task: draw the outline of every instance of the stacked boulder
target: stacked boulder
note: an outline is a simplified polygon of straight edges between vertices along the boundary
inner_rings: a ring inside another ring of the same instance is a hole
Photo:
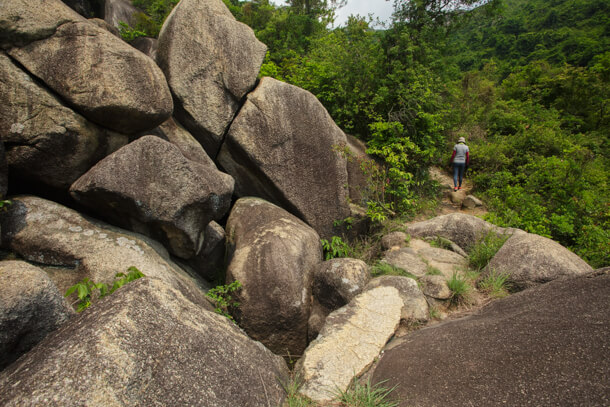
[[[301,357],[296,369],[306,381],[302,392],[315,400],[328,401],[336,390],[347,390],[353,375],[367,371],[402,324],[428,320],[428,302],[416,280],[406,277],[372,278],[367,264],[355,259],[322,260],[321,238],[328,239],[337,233],[335,222],[353,214],[347,198],[361,200],[362,182],[350,171],[345,151],[363,150],[339,129],[316,98],[304,90],[270,78],[256,79],[266,50],[247,26],[236,21],[221,0],[181,0],[171,13],[160,34],[158,48],[142,44],[148,55],[122,41],[105,28],[131,9],[120,1],[103,1],[106,21],[87,19],[58,0],[5,0],[0,9],[0,184],[0,193],[11,195],[7,211],[0,212],[0,328],[0,405],[155,405],[238,405],[243,406],[280,405],[286,397],[281,385],[289,379],[285,358]],[[408,227],[412,236],[442,236],[455,242],[457,254],[404,246],[406,236],[387,238],[385,261],[404,268],[424,280],[427,266],[421,259],[422,252],[451,268],[463,263],[466,251],[487,231],[497,229],[478,218],[450,216]],[[516,258],[521,264],[506,266],[523,286],[588,271],[587,267],[557,247],[546,255],[547,242],[520,231],[501,230],[512,236],[491,264],[497,270]],[[134,266],[146,277],[125,286],[77,316],[61,294],[80,282],[90,288],[102,283],[109,285]],[[215,313],[205,294],[211,281],[222,283],[241,282],[242,288],[233,295],[240,306],[229,309],[239,326]],[[87,1],[65,1],[83,14],[102,12]],[[536,268],[545,271],[541,278],[527,264],[531,257]]]

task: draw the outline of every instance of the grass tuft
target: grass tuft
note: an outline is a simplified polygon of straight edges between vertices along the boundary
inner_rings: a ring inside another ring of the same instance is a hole
[[[499,272],[499,273],[492,269],[491,272],[480,281],[479,280],[478,286],[480,290],[486,293],[493,298],[501,298],[505,297],[509,294],[510,286],[508,282],[508,274]]]
[[[282,386],[287,394],[287,396],[282,406],[285,407],[312,407],[316,406],[316,403],[307,397],[299,393],[299,391],[302,386],[302,381],[299,376],[294,376],[290,381],[286,383],[282,383]]]
[[[340,391],[337,397],[338,401],[342,402],[341,406],[358,407],[394,407],[398,406],[398,403],[394,401],[388,400],[389,395],[394,391],[395,387],[388,389],[382,386],[383,382],[373,385],[372,386],[368,380],[364,385],[355,380],[348,390],[344,392]]]
[[[427,266],[426,275],[443,275],[441,271],[437,268],[429,265]]]
[[[450,301],[453,305],[457,305],[464,304],[468,303],[471,287],[468,282],[465,278],[461,277],[456,273],[453,273],[452,277],[447,282],[448,286],[452,293]]]
[[[478,271],[482,270],[485,267],[507,240],[509,236],[498,235],[493,232],[489,232],[472,247],[469,254],[469,265],[474,269]]]
[[[371,269],[371,273],[372,277],[376,277],[384,275],[401,276],[408,277],[413,279],[418,280],[417,276],[403,269],[390,264],[384,261],[378,261]]]

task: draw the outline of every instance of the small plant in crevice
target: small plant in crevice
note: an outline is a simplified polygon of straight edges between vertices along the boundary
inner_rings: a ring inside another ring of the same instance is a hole
[[[401,268],[395,266],[384,261],[377,261],[371,269],[371,273],[372,277],[376,277],[384,275],[401,276],[411,278],[418,281],[418,277],[411,273]]]
[[[471,249],[468,256],[469,264],[471,267],[478,271],[482,270],[496,254],[505,243],[509,236],[499,235],[493,232],[489,232],[475,243],[475,244]]]
[[[397,401],[390,400],[390,394],[395,390],[396,386],[389,389],[382,386],[385,381],[372,385],[370,380],[363,384],[354,379],[350,387],[345,391],[339,391],[336,399],[345,406],[366,407],[396,407],[399,405]]]
[[[427,264],[426,275],[442,275],[442,271],[437,268],[433,266]]]
[[[234,319],[229,312],[229,308],[234,308],[240,306],[239,302],[235,301],[232,296],[234,292],[240,289],[242,286],[238,279],[227,285],[219,285],[209,290],[205,295],[214,302],[215,312],[226,317],[235,323]]]
[[[429,315],[430,319],[438,320],[441,319],[441,313],[439,309],[436,306],[432,305],[429,308]]]
[[[346,231],[347,230],[349,231],[353,226],[353,225],[355,218],[351,216],[349,216],[343,219],[333,221],[333,226],[338,227],[344,227]]]
[[[509,275],[506,273],[496,272],[493,268],[484,278],[480,280],[478,284],[478,288],[482,291],[486,293],[493,298],[501,298],[505,297],[509,295],[510,287],[508,280]]]
[[[289,382],[280,382],[283,388],[287,395],[283,405],[285,407],[313,407],[317,404],[309,398],[299,393],[301,386],[302,388],[303,382],[299,375],[294,375]]]
[[[468,280],[474,284],[479,278],[481,274],[481,271],[471,270],[473,269],[469,269],[465,271],[464,272],[464,277]]]
[[[139,278],[144,277],[144,274],[138,270],[135,266],[130,266],[127,274],[121,272],[116,274],[113,286],[109,289],[105,283],[96,283],[86,278],[85,278],[80,282],[68,288],[64,296],[67,297],[76,292],[78,299],[74,302],[78,304],[76,312],[80,312],[87,308],[91,305],[94,298],[101,298],[112,293],[124,285]]]
[[[451,293],[450,303],[453,305],[460,305],[468,303],[471,291],[471,287],[468,282],[465,278],[459,276],[458,273],[453,273],[451,279],[447,280],[447,284],[452,294]]]
[[[8,200],[0,200],[0,210],[6,211],[8,208],[12,203],[12,201]]]
[[[452,250],[452,242],[447,239],[440,236],[436,236],[436,237],[428,239],[427,239],[430,245],[431,246],[437,248],[448,250]]]
[[[330,242],[325,239],[321,239],[321,242],[324,253],[325,260],[329,260],[335,258],[349,257],[351,253],[351,248],[347,243],[343,241],[341,237],[337,236],[333,236]]]

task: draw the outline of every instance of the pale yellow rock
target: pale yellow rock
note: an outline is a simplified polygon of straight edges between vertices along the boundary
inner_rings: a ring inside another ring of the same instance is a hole
[[[295,370],[304,383],[301,389],[302,394],[318,402],[328,401],[334,398],[339,391],[345,391],[353,377],[361,373],[372,364],[399,325],[403,303],[397,289],[393,287],[379,287],[365,292],[354,298],[349,304],[330,314],[318,338],[311,343],[298,363]]]

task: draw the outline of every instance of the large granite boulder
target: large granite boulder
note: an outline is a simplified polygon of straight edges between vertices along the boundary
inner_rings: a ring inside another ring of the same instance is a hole
[[[516,229],[503,229],[474,216],[461,213],[452,213],[445,215],[439,216],[432,219],[415,223],[408,226],[407,233],[414,237],[434,237],[439,236],[450,240],[465,250],[469,249],[479,240],[492,231],[499,234],[508,233],[515,233]]]
[[[44,271],[23,261],[0,261],[0,370],[28,351],[48,334],[56,329],[68,320],[75,313]]]
[[[254,87],[258,73],[266,52],[266,46],[257,40],[251,28],[242,23],[237,22],[222,0],[182,0],[173,10],[165,22],[159,36],[157,58],[159,65],[165,73],[176,102],[176,117],[201,143],[211,157],[215,158],[227,128],[240,106],[242,98]]]
[[[129,267],[135,266],[148,278],[161,280],[180,291],[193,302],[210,306],[199,283],[170,261],[167,253],[160,244],[139,235],[88,220],[78,213],[59,204],[32,196],[14,197],[8,210],[0,218],[2,248],[12,251],[27,260],[37,264],[45,270],[61,292],[66,292],[67,288],[86,278],[97,283],[105,283],[112,287],[116,273],[121,272],[126,273]]]
[[[277,354],[288,355],[300,355],[307,345],[307,330],[311,301],[311,284],[314,267],[322,261],[322,250],[319,237],[315,231],[297,218],[280,208],[259,198],[242,198],[235,203],[226,226],[228,254],[227,283],[238,279],[243,286],[236,296],[240,306],[235,310],[234,315],[238,323],[253,339],[258,340]]]
[[[524,289],[536,285],[545,283],[558,278],[578,275],[592,271],[591,267],[583,260],[575,254],[551,239],[528,233],[520,233],[510,237],[491,260],[483,271],[483,276],[493,272],[497,274],[507,274],[509,284],[515,289]]]
[[[187,160],[176,146],[156,136],[145,136],[129,144],[102,160],[72,185],[70,191],[74,199],[92,209],[102,217],[120,226],[154,238],[164,243],[173,254],[186,259],[194,257],[203,245],[203,229],[213,220],[220,220],[229,209],[233,187],[233,180],[229,175],[219,172],[213,164],[205,165],[198,161]]]
[[[345,135],[337,126],[322,105],[310,92],[271,78],[263,78],[255,91],[249,94],[245,104],[232,124],[218,157],[219,165],[236,179],[236,195],[241,196],[258,196],[286,209],[303,220],[315,229],[322,238],[330,239],[333,234],[333,221],[345,219],[350,214],[348,200],[346,160],[337,148],[345,143]]]
[[[289,373],[283,360],[249,338],[225,317],[204,310],[189,301],[179,292],[160,281],[148,278],[143,278],[126,285],[98,302],[49,336],[27,355],[0,373],[0,404],[7,406],[83,406],[235,406],[252,407],[281,405],[285,395],[280,382],[287,382]]]
[[[77,111],[88,119],[104,127],[123,133],[133,133],[153,128],[168,118],[173,110],[172,98],[163,73],[153,61],[107,31],[84,19],[59,0],[35,0],[27,4],[22,0],[6,0],[0,12],[0,22],[6,18],[17,19],[17,23],[9,22],[9,31],[16,32],[14,47],[7,46],[7,53],[32,74],[39,78]],[[24,38],[38,40],[27,44],[22,44]],[[8,3],[9,12],[4,12],[4,5]],[[10,13],[19,7],[23,8],[20,12]],[[29,20],[26,25],[22,20]]]
[[[0,97],[3,101],[0,105],[0,137],[7,147],[6,154],[12,177],[16,179],[20,190],[27,190],[26,184],[36,187],[43,185],[49,188],[66,192],[71,184],[102,158],[127,143],[127,137],[118,134],[105,131],[87,120],[67,107],[53,94],[41,86],[31,77],[14,64],[5,54],[0,53]]]
[[[216,165],[206,152],[198,141],[181,125],[172,117],[154,129],[146,133],[147,134],[155,135],[175,145],[186,158],[192,161],[195,161],[207,166],[214,167],[214,171],[216,171]]]
[[[321,402],[330,401],[336,396],[338,391],[346,391],[354,376],[358,376],[375,361],[382,349],[398,327],[403,303],[397,290],[392,287],[379,287],[360,294],[347,305],[331,313],[326,319],[325,325],[317,339],[312,341],[295,367],[295,375],[304,381],[300,392],[315,401]]]
[[[391,349],[386,349],[372,376],[372,383],[382,383],[387,389],[396,386],[392,394],[403,406],[515,406],[527,405],[548,406],[567,405],[606,406],[610,402],[610,383],[605,379],[610,369],[610,353],[608,349],[608,335],[610,331],[610,273],[599,273],[551,282],[493,302],[473,315],[449,321],[414,332],[392,344]]]

